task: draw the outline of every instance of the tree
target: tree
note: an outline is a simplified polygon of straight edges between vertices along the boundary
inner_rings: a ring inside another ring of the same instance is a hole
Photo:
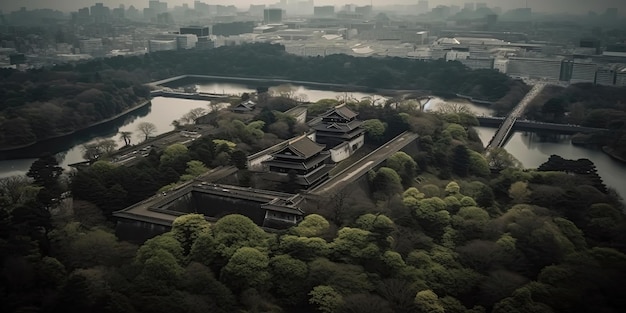
[[[259,290],[267,289],[270,277],[269,271],[269,260],[266,254],[254,248],[248,247],[242,247],[237,250],[222,269],[220,279],[222,282],[231,287],[231,290],[238,291],[242,291],[251,288],[255,288]]]
[[[386,162],[386,165],[400,175],[403,185],[407,186],[410,184],[416,173],[417,167],[417,163],[413,159],[413,158],[404,152],[398,151],[389,157]]]
[[[331,249],[336,257],[345,260],[363,260],[372,259],[378,257],[380,253],[379,247],[370,239],[373,238],[371,232],[369,231],[357,228],[344,227],[338,231],[338,235],[331,244]]]
[[[397,172],[392,169],[388,167],[381,167],[375,174],[372,180],[372,189],[375,194],[375,198],[384,199],[391,198],[395,194],[399,193],[403,190],[400,177]]]
[[[316,286],[309,294],[310,297],[309,302],[314,305],[316,305],[319,311],[326,313],[333,313],[337,312],[337,309],[342,306],[343,300],[342,296],[330,286],[325,286]]]
[[[329,253],[329,244],[324,239],[317,237],[301,237],[289,235],[280,236],[279,251],[301,260],[308,261],[315,259],[317,257],[326,257]]]
[[[173,144],[165,148],[160,158],[160,163],[165,164],[176,161],[179,157],[186,155],[188,151],[188,149],[185,145],[178,143],[177,144]]]
[[[207,113],[205,108],[195,108],[193,109],[192,109],[187,113],[180,119],[183,123],[189,124],[193,124],[199,118]]]
[[[507,168],[522,168],[522,164],[515,157],[510,154],[503,148],[491,148],[487,153],[486,158],[490,168],[494,170],[499,171],[503,170]]]
[[[184,250],[182,246],[180,241],[169,233],[168,233],[152,238],[146,241],[138,250],[135,256],[135,261],[138,263],[145,263],[149,259],[156,255],[160,251],[165,251],[175,259],[177,263],[181,264],[184,258]]]
[[[89,161],[93,161],[97,160],[102,157],[107,157],[114,153],[116,148],[117,144],[113,139],[108,139],[100,140],[100,139],[93,143],[82,145],[83,157]]]
[[[440,104],[439,105],[437,109],[438,113],[447,114],[460,114],[458,113],[472,114],[473,116],[473,112],[469,109],[470,108],[466,105],[458,103],[444,102]]]
[[[531,193],[528,189],[528,182],[519,181],[514,183],[513,183],[508,190],[509,196],[509,197],[512,198],[514,204],[526,203]]]
[[[297,226],[293,228],[293,232],[300,236],[307,237],[316,237],[325,234],[329,229],[330,224],[325,218],[320,215],[316,214],[310,214],[305,217]]]
[[[137,125],[137,131],[138,131],[144,135],[144,141],[148,139],[151,135],[157,132],[157,128],[156,127],[153,123],[147,122],[142,122]]]
[[[481,177],[485,177],[489,176],[490,172],[489,165],[487,161],[483,155],[473,150],[469,150],[470,161],[469,170],[469,174]]]
[[[450,123],[446,128],[444,131],[450,134],[452,138],[465,142],[466,141],[468,136],[466,131],[465,128],[461,125],[454,123]]]
[[[30,178],[23,176],[15,176],[4,177],[0,178],[0,206],[10,209],[28,202],[36,200],[40,187],[33,186]]]
[[[230,160],[233,165],[239,169],[246,169],[247,167],[247,155],[244,151],[240,150],[236,150],[231,153]]]
[[[470,158],[469,152],[466,146],[462,145],[457,145],[453,151],[451,163],[452,163],[452,171],[457,175],[461,177],[465,177],[469,174]]]
[[[246,246],[250,247],[261,246],[263,245],[263,240],[266,236],[265,232],[262,230],[247,217],[236,214],[232,214],[219,219],[213,226],[213,232],[217,245],[217,251],[226,258],[229,258],[238,248]]]
[[[171,232],[176,239],[180,242],[186,254],[188,254],[192,246],[196,240],[198,238],[202,235],[210,232],[210,224],[207,222],[202,214],[187,214],[176,218],[172,224],[172,228]]]
[[[280,298],[282,302],[292,306],[297,304],[306,299],[307,286],[303,282],[307,278],[308,272],[308,268],[306,263],[302,261],[293,258],[288,255],[280,255],[273,257],[270,261],[270,271],[272,278],[273,288],[276,295]]]
[[[386,125],[378,119],[367,119],[369,120],[365,120],[361,126],[365,131],[366,135],[374,142],[377,142],[381,140],[384,136]]]
[[[125,146],[129,146],[131,144],[132,132],[128,131],[123,131],[118,134],[120,134],[120,138],[124,140],[125,144]]]
[[[199,176],[207,172],[208,168],[200,161],[194,160],[190,160],[192,161],[187,162],[186,174],[183,175],[179,178],[183,181],[187,181]]]
[[[415,303],[418,309],[418,312],[425,313],[444,313],[445,311],[443,306],[440,302],[438,296],[431,290],[424,290],[417,293],[415,297]]]
[[[44,188],[39,190],[38,197],[41,202],[42,203],[47,206],[57,202],[62,192],[59,182],[59,178],[63,172],[63,169],[59,166],[56,158],[52,155],[47,155],[36,160],[31,166],[26,176],[33,178],[35,184]]]

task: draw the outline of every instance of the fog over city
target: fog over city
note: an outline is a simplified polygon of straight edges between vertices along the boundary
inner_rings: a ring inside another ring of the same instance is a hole
[[[491,7],[500,7],[505,10],[530,6],[534,11],[541,12],[578,14],[590,11],[602,12],[608,7],[621,9],[619,14],[624,15],[626,8],[623,0],[498,0],[485,0],[477,2],[485,3]],[[28,9],[47,8],[57,9],[63,11],[69,11],[92,5],[96,2],[101,2],[106,6],[115,7],[123,3],[126,7],[133,5],[138,8],[148,7],[148,0],[61,0],[56,1],[42,0],[9,0],[0,2],[0,9],[9,12],[24,7]],[[371,4],[375,6],[404,5],[417,4],[418,0],[395,0],[391,1],[381,0],[314,0],[315,5],[334,5],[338,6],[346,4],[365,5]],[[234,5],[240,8],[246,8],[251,4],[274,4],[280,1],[266,0],[206,0],[205,3],[212,4]],[[462,5],[467,2],[472,2],[465,0],[442,0],[432,1],[428,1],[431,7],[439,5]],[[193,0],[167,0],[167,4],[171,7],[187,4],[193,8]]]

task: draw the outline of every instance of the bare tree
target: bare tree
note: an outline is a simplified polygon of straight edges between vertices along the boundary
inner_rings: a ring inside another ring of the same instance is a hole
[[[281,85],[274,87],[273,87],[271,92],[273,96],[277,97],[281,97],[289,99],[294,99],[294,97],[296,89],[295,87],[289,84],[283,84],[285,85]]]
[[[456,103],[450,103],[446,102],[444,103],[443,103],[439,106],[437,111],[440,113],[447,114],[456,114],[463,113],[470,114],[474,115],[474,114],[469,108],[467,105]]]
[[[144,141],[148,139],[150,135],[154,134],[157,130],[156,126],[152,123],[148,122],[143,122],[137,125],[137,131],[138,131],[144,135]]]
[[[0,178],[0,198],[4,198],[9,204],[16,205],[24,203],[27,199],[31,199],[35,197],[37,192],[39,191],[37,187],[33,187],[31,191],[28,187],[31,186],[32,181],[33,180],[25,176],[21,176],[18,175],[14,176]]]
[[[202,108],[198,107],[200,108],[195,108],[191,110],[187,113],[181,118],[181,122],[188,124],[196,123],[195,122],[195,120],[202,116],[206,114],[206,109]]]
[[[118,134],[120,134],[120,138],[124,140],[125,144],[125,146],[129,146],[131,142],[131,140],[132,132],[127,131],[123,131]]]
[[[102,140],[98,140],[93,143],[82,145],[83,155],[84,158],[90,161],[94,161],[102,157],[108,156],[115,152],[115,149],[117,145],[114,140],[110,139],[106,139]]]

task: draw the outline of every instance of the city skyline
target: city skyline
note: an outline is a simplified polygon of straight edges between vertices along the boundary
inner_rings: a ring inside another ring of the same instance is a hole
[[[500,7],[505,10],[517,8],[530,7],[536,12],[581,14],[590,11],[601,13],[608,8],[618,8],[620,16],[624,16],[626,9],[623,9],[623,0],[599,0],[592,3],[588,0],[490,0],[478,1],[456,0],[429,0],[430,9],[439,5],[457,5],[463,7],[464,3],[470,2],[477,3],[485,3],[490,7]],[[19,1],[6,1],[0,4],[0,9],[6,13],[17,10],[22,7],[29,9],[41,9],[45,8],[54,9],[66,12],[75,11],[80,8],[89,7],[98,2],[110,7],[118,7],[121,3],[128,7],[132,5],[140,9],[148,6],[148,0],[65,0],[55,1],[54,4],[47,0],[23,0]],[[346,4],[379,6],[379,7],[395,5],[417,5],[418,0],[395,0],[391,3],[383,0],[315,0],[315,5],[327,5],[342,6]],[[275,4],[281,2],[277,0],[203,0],[204,3],[211,4],[234,5],[241,9],[245,9],[252,4]],[[167,2],[169,8],[186,4],[192,9],[194,0],[169,0],[161,2]]]

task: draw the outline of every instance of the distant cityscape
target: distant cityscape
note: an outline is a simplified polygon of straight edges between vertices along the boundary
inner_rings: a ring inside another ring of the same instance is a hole
[[[309,57],[345,54],[360,57],[393,57],[429,60],[457,61],[473,69],[494,69],[515,78],[544,80],[566,84],[583,82],[603,85],[626,86],[626,21],[617,8],[607,8],[601,12],[592,12],[574,19],[538,13],[527,7],[504,11],[501,7],[490,7],[485,3],[469,2],[462,5],[430,6],[429,1],[421,0],[412,5],[379,7],[367,5],[316,6],[313,0],[283,0],[271,5],[251,5],[245,11],[232,5],[209,4],[199,1],[186,5],[170,7],[166,1],[151,0],[142,8],[121,5],[112,9],[99,2],[69,14],[50,9],[22,10],[0,14],[0,67],[25,69],[94,58],[144,54],[172,50],[193,49],[204,50],[223,46],[262,42],[284,45],[288,53]]]

